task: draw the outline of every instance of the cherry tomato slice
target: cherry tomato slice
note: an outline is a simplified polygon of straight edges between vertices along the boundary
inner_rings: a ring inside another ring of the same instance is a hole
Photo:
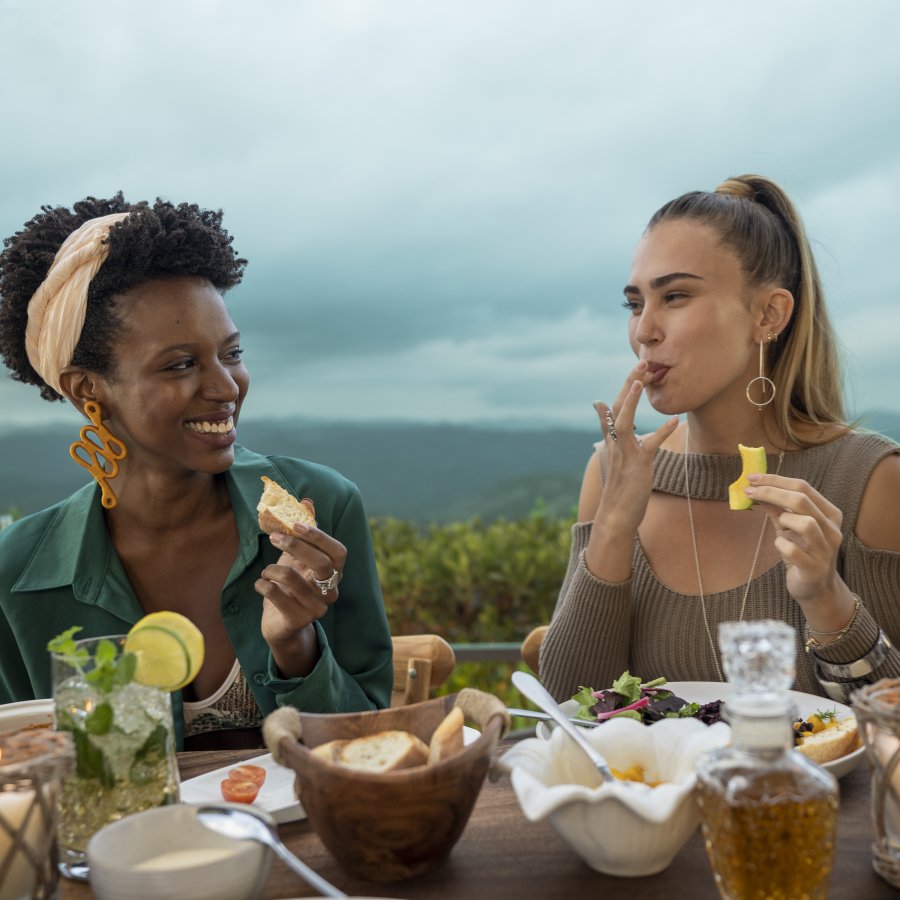
[[[223,798],[229,802],[247,803],[248,804],[253,803],[257,796],[259,791],[259,787],[254,781],[240,781],[230,778],[221,782],[221,790]]]
[[[229,770],[227,777],[232,780],[245,781],[252,781],[260,787],[265,782],[267,774],[265,769],[261,766],[250,764],[243,764]]]

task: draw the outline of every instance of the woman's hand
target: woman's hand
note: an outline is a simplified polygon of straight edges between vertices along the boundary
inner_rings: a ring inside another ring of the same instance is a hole
[[[604,435],[605,478],[595,514],[590,541],[585,556],[586,565],[597,577],[610,582],[625,581],[630,575],[634,537],[646,511],[653,483],[653,460],[657,450],[679,425],[677,417],[672,418],[650,434],[639,439],[635,433],[634,421],[636,409],[645,386],[652,381],[653,373],[648,373],[646,363],[641,361],[630,373],[612,406],[599,402],[595,404]]]
[[[678,424],[677,417],[672,418],[650,434],[640,438],[636,436],[634,423],[637,406],[645,386],[652,380],[653,374],[647,372],[646,362],[641,361],[631,372],[611,408],[600,402],[595,404],[605,437],[606,476],[595,522],[629,533],[632,538],[644,516],[652,488],[653,476],[653,460],[657,450],[674,431]]]
[[[804,480],[766,474],[748,476],[751,486],[745,491],[753,500],[762,503],[775,527],[775,546],[784,561],[788,593],[801,605],[811,628],[824,632],[836,631],[844,626],[852,613],[853,605],[852,595],[837,572],[837,559],[842,540],[842,512]]]
[[[323,616],[327,610],[338,598],[338,586],[322,588],[315,581],[327,582],[336,571],[338,582],[345,565],[347,552],[345,546],[321,530],[297,523],[291,536],[273,532],[270,539],[283,552],[277,562],[266,567],[255,584],[255,589],[263,596],[262,633],[283,673],[289,675],[289,670],[296,670],[301,659],[306,661],[312,623]]]

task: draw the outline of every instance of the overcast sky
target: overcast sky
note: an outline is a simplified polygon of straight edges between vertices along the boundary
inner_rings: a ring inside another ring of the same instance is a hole
[[[800,207],[817,251],[837,329],[847,355],[849,408],[899,410],[900,273],[895,265],[900,224],[900,4],[890,0],[757,0],[753,3],[574,0],[122,0],[0,0],[0,235],[11,235],[45,203],[68,205],[86,195],[108,196],[121,188],[129,200],[163,197],[222,209],[238,250],[251,261],[243,284],[227,295],[253,381],[243,415],[387,420],[472,421],[517,420],[594,427],[593,399],[612,399],[631,365],[621,293],[641,229],[657,206],[688,189],[711,189],[728,175],[757,171],[783,183]],[[4,427],[75,416],[4,377],[0,389]]]

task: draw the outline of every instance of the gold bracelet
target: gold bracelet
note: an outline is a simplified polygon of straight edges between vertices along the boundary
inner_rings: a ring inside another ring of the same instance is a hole
[[[856,619],[862,604],[859,596],[854,594],[855,606],[851,617],[847,624],[840,630],[832,632],[822,632],[811,629],[807,624],[805,627],[806,638],[805,645],[805,649],[807,653],[818,647],[828,646],[838,640],[850,630]],[[833,637],[836,641],[826,642],[819,642],[814,635],[826,637]]]

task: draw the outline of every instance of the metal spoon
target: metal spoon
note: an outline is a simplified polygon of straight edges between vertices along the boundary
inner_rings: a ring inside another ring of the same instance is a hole
[[[206,827],[225,836],[240,840],[254,840],[269,846],[293,871],[324,896],[331,897],[347,897],[348,895],[328,882],[287,849],[270,826],[251,812],[222,806],[203,806],[197,809],[197,819]]]
[[[535,677],[523,671],[517,671],[512,674],[512,683],[525,697],[537,705],[555,721],[588,757],[604,781],[611,783],[616,781],[605,759],[583,736],[560,709],[551,695]]]

